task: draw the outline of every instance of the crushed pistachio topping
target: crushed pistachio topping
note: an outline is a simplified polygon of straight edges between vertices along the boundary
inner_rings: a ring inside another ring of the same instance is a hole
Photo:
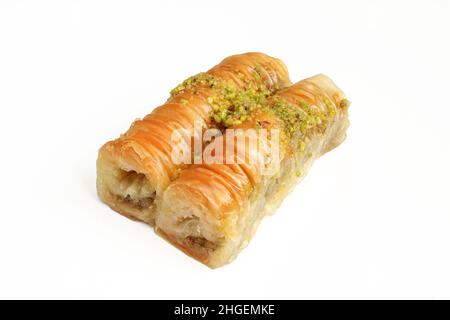
[[[330,114],[330,116],[334,117],[336,114],[336,109],[335,107],[327,97],[323,96],[321,96],[320,99],[326,106],[328,111]]]
[[[308,113],[310,113],[310,106],[302,101],[296,105],[277,98],[271,107],[273,111],[284,123],[284,128],[288,136],[291,137],[295,134],[300,133],[306,134],[306,131],[315,124],[314,117]]]
[[[204,72],[203,72],[196,75],[192,76],[185,80],[173,89],[171,90],[170,94],[171,98],[182,92],[186,90],[189,90],[198,87],[202,86],[206,86],[212,88],[213,88],[218,85],[219,81],[212,76]]]
[[[304,141],[300,140],[299,144],[299,148],[302,153],[304,151],[306,147],[306,143]]]
[[[227,86],[221,90],[215,91],[214,95],[210,96],[208,101],[214,106],[216,111],[213,115],[213,120],[218,124],[224,125],[226,127],[240,124],[247,119],[252,112],[264,105],[267,98],[271,95],[271,91],[264,86],[257,86],[251,85],[241,90],[231,86]]]
[[[273,93],[276,88],[269,89],[265,83],[262,76],[263,70],[258,66],[254,67],[253,79],[248,79],[240,72],[236,71],[237,76],[246,84],[243,88],[238,88],[207,73],[201,73],[189,78],[184,81],[171,91],[171,98],[187,90],[195,90],[198,88],[204,87],[212,89],[209,97],[207,97],[207,102],[215,109],[211,117],[213,122],[219,126],[229,127],[234,125],[238,125],[247,120],[251,112],[262,107],[265,103],[267,98]]]
[[[345,99],[343,99],[340,103],[340,108],[344,109],[342,110],[347,110],[349,107],[351,103],[349,100]]]
[[[321,112],[319,108],[315,108],[306,101],[300,100],[295,103],[290,102],[280,99],[274,99],[269,107],[283,123],[283,128],[293,147],[302,152],[306,150],[306,141],[316,133],[324,133],[330,122],[336,114],[336,107],[325,97],[320,97],[320,101],[322,101],[327,108]]]

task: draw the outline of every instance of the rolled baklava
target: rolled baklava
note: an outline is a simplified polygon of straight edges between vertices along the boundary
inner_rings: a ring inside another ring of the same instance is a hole
[[[156,231],[181,250],[212,268],[218,267],[231,262],[249,242],[262,218],[275,210],[293,187],[303,179],[314,161],[323,154],[339,145],[346,138],[346,130],[349,125],[347,109],[349,104],[342,91],[325,75],[318,75],[281,90],[267,100],[264,106],[246,114],[247,119],[241,123],[228,126],[223,135],[216,138],[209,153],[214,155],[226,153],[229,148],[229,141],[237,142],[241,138],[241,143],[235,143],[230,150],[235,152],[231,161],[218,161],[190,166],[181,172],[180,176],[169,184],[158,201],[158,211],[155,218]],[[249,144],[250,137],[263,130],[265,135],[256,134],[257,144]],[[232,111],[228,116],[235,118]],[[232,132],[233,138],[227,139]]]
[[[116,140],[108,142],[100,149],[97,164],[97,188],[100,198],[114,210],[131,218],[153,224],[155,213],[155,199],[159,197],[169,183],[177,177],[182,169],[189,164],[173,162],[171,155],[172,147],[172,135],[176,130],[185,129],[197,130],[194,135],[200,134],[204,130],[220,123],[229,126],[245,121],[244,117],[229,117],[235,109],[251,111],[265,104],[265,100],[279,89],[290,85],[287,69],[281,61],[261,53],[247,53],[229,57],[208,71],[189,78],[172,90],[169,100],[141,120],[135,121],[126,133]]]

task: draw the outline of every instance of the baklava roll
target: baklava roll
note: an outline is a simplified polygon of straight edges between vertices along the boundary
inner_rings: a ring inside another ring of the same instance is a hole
[[[134,122],[128,131],[117,139],[107,143],[100,149],[97,164],[97,188],[100,198],[114,210],[128,217],[153,224],[155,209],[155,200],[186,164],[173,162],[171,157],[172,145],[172,135],[176,130],[185,129],[201,131],[218,123],[212,119],[213,113],[216,118],[226,114],[236,106],[248,110],[258,108],[271,95],[279,89],[290,85],[287,69],[281,61],[261,53],[247,53],[228,57],[210,70],[187,79],[171,91],[171,95],[167,102],[142,119]],[[240,123],[243,119],[227,117],[227,125]]]
[[[346,138],[346,130],[349,125],[347,109],[349,104],[341,90],[325,75],[317,75],[280,91],[268,99],[266,106],[253,112],[245,122],[230,127],[234,135],[233,139],[226,139],[231,130],[214,140],[214,150],[210,154],[224,153],[229,146],[229,141],[234,141],[242,135],[241,143],[231,147],[235,152],[234,161],[214,162],[207,164],[193,165],[181,172],[180,176],[169,185],[158,202],[159,209],[155,220],[157,232],[181,250],[212,268],[219,267],[232,261],[251,239],[260,221],[265,215],[273,212],[295,185],[301,181],[308,171],[315,159],[340,144]],[[257,135],[258,145],[247,143],[255,128],[257,133],[265,128],[267,135]]]

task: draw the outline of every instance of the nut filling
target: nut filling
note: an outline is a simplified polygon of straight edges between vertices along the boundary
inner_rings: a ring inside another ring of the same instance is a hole
[[[124,198],[122,198],[125,202],[129,203],[138,209],[142,209],[150,207],[154,201],[154,199],[156,195],[156,193],[153,193],[155,194],[151,197],[144,198],[140,199],[135,199],[128,195]]]
[[[187,244],[194,247],[202,248],[210,250],[213,250],[217,249],[218,245],[215,243],[210,241],[203,237],[202,237],[189,236],[185,238],[186,245]]]
[[[148,208],[152,205],[156,197],[156,193],[145,176],[145,175],[132,170],[128,171],[124,170],[119,170],[116,176],[116,180],[110,186],[114,187],[111,191],[123,202],[140,210]]]

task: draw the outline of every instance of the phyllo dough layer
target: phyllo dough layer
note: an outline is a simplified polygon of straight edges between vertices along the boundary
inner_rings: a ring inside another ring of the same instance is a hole
[[[317,75],[278,92],[268,100],[266,106],[252,113],[251,117],[242,123],[231,127],[233,129],[263,128],[271,132],[275,129],[280,130],[279,139],[259,139],[259,148],[263,151],[258,153],[249,147],[240,153],[242,163],[226,164],[217,163],[193,165],[182,171],[179,178],[170,183],[158,203],[159,208],[155,220],[157,232],[186,253],[213,268],[221,266],[232,261],[249,242],[262,218],[267,214],[274,212],[292,188],[304,178],[315,159],[337,146],[345,139],[346,130],[349,125],[347,109],[349,104],[341,90],[325,75]],[[280,163],[275,170],[263,171],[271,164],[271,146],[277,142],[280,150],[276,156]],[[217,145],[221,148],[225,145],[227,134],[218,138]]]
[[[228,125],[242,122],[241,118],[225,117],[237,102],[248,108],[257,107],[278,90],[290,84],[287,69],[281,61],[261,53],[248,53],[229,57],[208,71],[189,78],[174,89],[168,101],[141,120],[135,121],[127,132],[115,140],[107,143],[100,149],[97,164],[97,188],[100,198],[113,209],[131,218],[153,224],[156,209],[155,202],[169,183],[177,177],[186,164],[174,163],[171,158],[172,144],[171,137],[174,131],[181,129],[204,130],[223,121]],[[195,123],[200,123],[199,129],[195,129]]]

